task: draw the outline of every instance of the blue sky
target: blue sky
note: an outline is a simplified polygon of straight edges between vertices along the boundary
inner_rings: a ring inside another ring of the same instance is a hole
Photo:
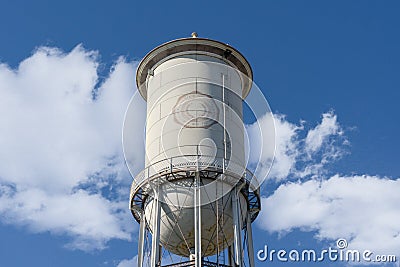
[[[213,1],[162,1],[148,3],[144,1],[42,1],[1,0],[0,5],[0,95],[0,266],[122,266],[136,255],[137,224],[129,215],[127,197],[131,178],[123,163],[120,140],[123,114],[130,98],[135,93],[134,74],[136,62],[157,45],[176,38],[187,37],[195,30],[200,36],[229,43],[244,54],[252,66],[255,82],[263,92],[277,117],[280,154],[277,163],[263,190],[265,209],[254,226],[256,251],[266,244],[274,248],[310,248],[321,249],[333,244],[337,238],[346,238],[353,247],[361,249],[381,249],[380,253],[400,255],[400,210],[396,204],[400,196],[399,133],[400,66],[399,1],[393,1]],[[295,266],[346,266],[342,263],[299,264]],[[268,263],[272,266],[285,266],[289,263]],[[93,91],[99,92],[98,96],[90,100]],[[312,171],[306,174],[306,166],[313,166]],[[257,267],[268,264],[257,261]],[[288,208],[300,204],[294,211]]]

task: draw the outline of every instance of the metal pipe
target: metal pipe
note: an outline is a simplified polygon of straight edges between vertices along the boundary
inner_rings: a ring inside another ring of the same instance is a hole
[[[153,232],[152,239],[151,263],[151,267],[156,267],[160,266],[160,241],[159,243],[160,237],[160,218],[161,208],[160,201],[159,196],[160,198],[159,186],[154,187],[154,202],[155,216],[153,217],[152,228]]]
[[[222,96],[223,114],[223,133],[224,151],[224,156],[223,171],[225,171],[225,161],[227,158],[227,147],[226,128],[226,119],[225,94],[225,76],[222,72]]]
[[[234,259],[236,266],[242,267],[243,265],[242,245],[241,228],[242,230],[241,223],[240,203],[239,199],[238,194],[240,191],[238,190],[238,186],[235,186],[233,190],[232,201],[233,217],[234,239],[234,254],[235,258]]]
[[[200,177],[198,159],[197,161],[196,172],[195,176],[194,187],[194,216],[195,244],[195,267],[201,267],[202,265],[202,260],[201,239],[201,196]]]
[[[249,211],[247,213],[246,233],[247,231],[247,246],[249,263],[249,267],[255,267],[254,255],[253,240],[252,232],[251,219],[251,215]]]
[[[229,266],[233,266],[233,261],[234,263],[233,256],[234,253],[233,252],[233,247],[231,246],[229,246],[228,249],[228,262]]]
[[[138,244],[138,267],[143,267],[143,263],[144,247],[144,241],[146,225],[145,216],[143,209],[141,212],[140,219],[139,237]]]

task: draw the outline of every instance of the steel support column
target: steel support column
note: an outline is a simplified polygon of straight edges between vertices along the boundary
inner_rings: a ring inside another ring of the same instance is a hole
[[[153,232],[152,239],[151,261],[151,267],[157,267],[161,265],[160,262],[160,218],[161,209],[160,198],[160,193],[159,188],[158,186],[154,188],[154,205],[155,213],[153,218],[152,227]]]
[[[201,240],[201,196],[200,192],[201,188],[200,177],[199,171],[197,170],[195,175],[194,188],[194,220],[195,242],[195,267],[201,267],[202,265],[202,261]]]
[[[238,185],[236,185],[233,190],[232,201],[233,217],[234,239],[234,258],[235,266],[242,267],[243,267],[243,255],[241,229],[242,229],[241,218],[241,209],[240,205],[239,194],[240,190],[238,190]]]
[[[228,262],[229,266],[233,266],[234,259],[232,258],[234,257],[233,248],[234,247],[230,246],[228,248]]]
[[[255,267],[254,254],[253,241],[252,232],[251,219],[251,215],[249,211],[248,210],[246,223],[247,241],[247,246],[249,263],[249,267]]]
[[[145,231],[146,227],[146,223],[144,211],[142,209],[140,216],[140,226],[139,231],[138,250],[138,267],[143,267],[143,263],[144,247]]]

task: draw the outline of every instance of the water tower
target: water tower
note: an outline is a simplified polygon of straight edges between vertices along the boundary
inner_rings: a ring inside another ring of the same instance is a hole
[[[240,52],[229,45],[214,40],[199,38],[194,32],[191,38],[177,39],[158,46],[146,55],[138,66],[136,80],[139,92],[147,102],[146,147],[145,169],[134,178],[131,189],[130,208],[134,217],[140,225],[138,245],[138,266],[196,266],[247,266],[254,267],[254,257],[251,224],[257,216],[261,207],[257,180],[246,168],[245,143],[245,134],[243,120],[243,102],[252,87],[252,71],[250,65]]]

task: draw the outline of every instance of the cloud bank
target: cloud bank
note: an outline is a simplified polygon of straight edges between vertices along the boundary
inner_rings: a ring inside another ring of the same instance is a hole
[[[337,116],[332,111],[322,114],[321,122],[307,131],[303,121],[298,124],[293,123],[287,120],[285,116],[281,114],[267,115],[263,116],[256,122],[246,127],[247,133],[249,137],[250,147],[249,157],[250,165],[255,165],[260,162],[259,167],[256,171],[256,176],[262,180],[266,178],[278,182],[286,180],[320,176],[325,172],[328,165],[346,154],[348,141],[343,134],[343,130],[337,120]],[[271,134],[271,125],[275,126],[275,138]],[[275,152],[270,146],[274,144],[273,137],[275,141]],[[272,125],[271,120],[275,121]]]
[[[3,223],[22,225],[35,232],[49,231],[58,234],[65,234],[71,237],[70,247],[87,250],[104,248],[109,240],[114,238],[130,240],[132,231],[127,203],[129,184],[131,179],[126,169],[122,155],[121,132],[125,110],[130,99],[135,91],[134,82],[135,63],[126,63],[121,57],[102,81],[99,77],[100,60],[97,53],[78,46],[69,53],[65,53],[55,48],[43,47],[38,49],[31,56],[20,63],[17,69],[13,69],[2,63],[0,67],[0,212]],[[136,153],[143,153],[139,146]]]
[[[330,165],[348,153],[348,141],[345,136],[342,126],[338,123],[337,117],[333,112],[323,113],[321,121],[314,127],[307,130],[305,121],[295,124],[288,122],[283,115],[275,115],[276,139],[276,147],[275,160],[268,177],[270,183],[276,185],[277,189],[262,198],[262,211],[257,220],[257,224],[260,228],[270,232],[284,234],[296,229],[307,232],[312,231],[316,233],[315,238],[331,242],[344,237],[349,243],[349,248],[363,250],[368,249],[376,253],[399,255],[400,247],[400,208],[398,204],[400,200],[400,178],[390,179],[386,177],[366,175],[343,175],[335,174]],[[269,153],[261,153],[264,161],[269,161]],[[264,120],[269,118],[263,118],[260,122],[261,129],[265,125]],[[253,140],[253,147],[257,147],[257,140]],[[247,128],[252,131],[253,124]]]
[[[316,238],[334,241],[340,238],[345,238],[349,243],[349,248],[363,250],[368,249],[376,253],[398,253],[400,249],[400,209],[398,204],[400,200],[400,178],[394,180],[375,176],[345,176],[335,175],[323,181],[311,180],[304,182],[282,184],[270,197],[263,198],[262,202],[264,210],[258,221],[260,227],[271,232],[288,232],[296,228],[305,231],[316,231]]]

